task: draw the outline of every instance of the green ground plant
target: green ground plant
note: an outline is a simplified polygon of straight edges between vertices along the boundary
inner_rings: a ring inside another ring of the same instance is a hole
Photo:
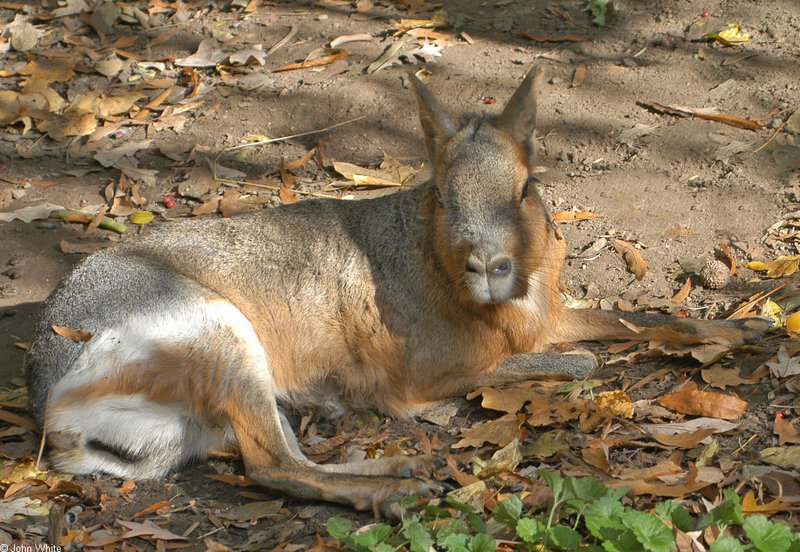
[[[359,552],[391,552],[395,551],[426,552],[437,550],[449,552],[491,552],[497,549],[496,536],[504,538],[505,547],[523,551],[578,550],[605,552],[673,552],[676,548],[676,531],[687,532],[715,526],[722,536],[709,546],[709,552],[800,552],[800,533],[793,533],[789,527],[760,515],[744,517],[739,497],[731,488],[723,491],[724,501],[704,516],[696,516],[678,502],[670,500],[657,504],[651,513],[640,511],[622,504],[629,488],[611,489],[595,478],[562,477],[545,469],[537,472],[553,491],[553,506],[545,512],[527,512],[519,495],[512,495],[497,504],[486,521],[471,507],[446,497],[444,507],[427,505],[420,513],[407,513],[416,499],[406,499],[399,504],[404,513],[402,521],[395,527],[379,522],[356,531],[349,520],[335,517],[327,521],[328,534],[339,541],[343,549]]]

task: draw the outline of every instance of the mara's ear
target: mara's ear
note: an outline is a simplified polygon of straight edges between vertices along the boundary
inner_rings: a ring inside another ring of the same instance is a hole
[[[420,119],[430,160],[434,161],[437,152],[445,142],[451,138],[457,130],[455,124],[450,116],[431,93],[411,71],[409,75],[414,87],[419,108]]]
[[[534,166],[536,146],[534,133],[537,113],[537,96],[543,79],[544,69],[540,66],[532,69],[510,99],[503,111],[495,123],[496,128],[509,134],[527,150],[529,166]]]

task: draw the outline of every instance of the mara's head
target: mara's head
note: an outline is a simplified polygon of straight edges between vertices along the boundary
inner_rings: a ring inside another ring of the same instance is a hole
[[[436,99],[417,79],[413,77],[427,149],[435,170],[431,185],[434,248],[440,267],[467,300],[479,305],[500,304],[527,294],[532,274],[541,272],[550,273],[553,267],[544,266],[552,261],[546,247],[553,232],[532,175],[535,153],[536,94],[542,78],[542,69],[534,69],[527,76],[496,120],[478,118],[459,124],[444,110]]]

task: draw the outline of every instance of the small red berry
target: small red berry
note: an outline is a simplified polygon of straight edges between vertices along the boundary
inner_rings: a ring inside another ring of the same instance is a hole
[[[675,316],[681,318],[690,318],[690,314],[688,310],[683,309],[676,312]]]
[[[490,105],[495,103],[495,99],[492,97],[485,97],[483,101],[484,101],[485,104],[489,104]]]
[[[163,200],[163,203],[166,208],[169,209],[173,208],[175,205],[173,198],[169,196],[165,196]]]
[[[775,419],[784,419],[785,416],[783,412],[781,411],[777,411],[774,415]]]
[[[702,14],[703,19],[704,18],[709,17],[710,13],[708,11],[704,11]]]

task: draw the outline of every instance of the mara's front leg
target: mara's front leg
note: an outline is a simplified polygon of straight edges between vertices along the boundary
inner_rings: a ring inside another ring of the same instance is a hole
[[[656,340],[686,344],[712,342],[731,347],[758,340],[773,325],[769,319],[753,318],[729,321],[685,319],[667,315],[635,312],[606,311],[594,309],[564,309],[557,318],[559,322],[549,334],[547,341],[553,344],[567,342],[587,341]],[[583,378],[589,375],[597,366],[596,358],[589,352],[563,354],[553,353],[528,353],[516,354],[481,373],[451,374],[448,381],[432,386],[431,393],[436,395],[435,399],[462,395],[482,385],[497,385],[549,374]]]
[[[570,309],[564,308],[559,325],[550,333],[548,341],[554,343],[581,341],[632,340],[651,340],[670,341],[687,344],[705,342],[712,342],[731,347],[758,340],[773,325],[770,320],[763,318],[751,318],[736,320],[702,320],[676,317],[667,315],[635,312],[608,311],[596,309]],[[664,331],[663,327],[673,331]]]

